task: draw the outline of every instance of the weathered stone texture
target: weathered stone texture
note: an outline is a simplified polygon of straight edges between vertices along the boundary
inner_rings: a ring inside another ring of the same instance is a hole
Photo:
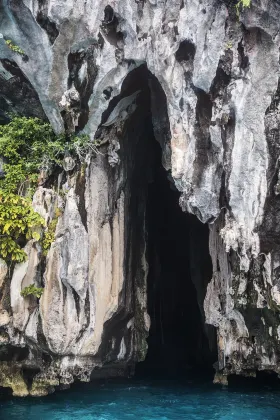
[[[57,386],[66,386],[76,379],[88,380],[93,370],[108,362],[110,374],[119,374],[145,356],[149,321],[147,313],[145,240],[144,227],[145,211],[139,203],[139,214],[130,217],[131,177],[135,156],[128,127],[131,118],[139,129],[142,116],[133,109],[118,119],[112,113],[114,107],[135,90],[123,95],[122,84],[133,70],[144,64],[161,85],[162,91],[150,80],[152,118],[155,136],[162,147],[164,168],[171,170],[172,179],[180,192],[182,209],[194,214],[210,227],[210,251],[214,272],[204,303],[206,322],[217,328],[219,357],[217,381],[231,373],[254,374],[256,370],[279,371],[280,342],[279,213],[279,45],[280,1],[257,0],[237,18],[233,1],[199,0],[136,1],[132,0],[43,0],[1,0],[0,6],[0,78],[0,104],[3,114],[10,110],[9,93],[13,99],[20,87],[17,77],[25,82],[28,95],[13,108],[21,114],[26,105],[26,115],[46,116],[56,132],[82,130],[92,138],[96,135],[109,144],[112,168],[108,163],[106,147],[102,146],[85,170],[77,168],[62,181],[65,197],[62,214],[58,221],[55,240],[48,254],[45,267],[40,266],[40,251],[32,242],[27,245],[29,261],[15,267],[11,281],[10,305],[0,305],[0,325],[12,345],[29,349],[29,362],[33,361],[40,372],[35,376],[31,390],[25,389],[19,378],[20,370],[5,363],[0,381],[3,386],[11,386],[17,395],[44,395]],[[52,217],[57,198],[52,190],[40,187],[34,198],[34,205],[47,220]],[[25,301],[20,295],[22,287],[35,282],[43,283],[45,290],[40,302]],[[140,242],[135,249],[132,237],[133,218],[140,221]],[[0,288],[2,303],[7,297],[3,287],[8,270],[0,263]],[[9,38],[24,51],[25,56],[13,53],[4,42]],[[139,133],[135,132],[133,141],[137,144]],[[39,266],[44,273],[37,278]],[[112,333],[113,325],[117,333],[115,337]],[[6,346],[6,336],[0,338]]]

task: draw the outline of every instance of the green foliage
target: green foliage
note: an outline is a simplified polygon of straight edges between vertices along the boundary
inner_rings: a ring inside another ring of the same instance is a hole
[[[247,7],[250,7],[251,3],[251,0],[239,0],[236,6],[236,10],[238,17],[240,14],[240,10]]]
[[[11,40],[6,40],[5,42],[6,44],[12,51],[21,55],[25,55],[24,51],[18,46],[14,44],[13,43]]]
[[[27,188],[32,191],[37,184],[39,172],[42,170],[48,171],[52,170],[55,166],[62,166],[64,157],[66,152],[74,157],[77,157],[82,163],[85,159],[87,154],[92,151],[97,152],[95,144],[91,142],[88,136],[74,136],[67,139],[64,134],[59,136],[55,135],[50,125],[37,118],[15,117],[9,124],[0,126],[0,156],[4,157],[7,163],[4,163],[5,179],[0,181],[0,188],[6,191],[20,194]]]
[[[51,246],[55,239],[55,233],[58,220],[58,219],[56,216],[50,223],[44,233],[42,241],[42,245],[43,255],[46,256]]]
[[[26,255],[23,249],[22,250],[18,243],[20,239],[26,240],[31,239],[40,240],[40,233],[37,231],[44,226],[44,221],[38,213],[32,208],[30,199],[22,197],[12,193],[8,193],[0,189],[0,255],[4,260],[9,261],[21,262],[26,259]]]
[[[38,163],[40,154],[37,150],[36,145],[43,142],[45,137],[53,135],[48,125],[34,119],[20,118],[15,118],[11,123],[0,127],[0,155],[7,161],[4,165],[5,178],[0,180],[0,256],[8,262],[12,261],[21,262],[26,259],[26,255],[20,244],[32,238],[36,240],[40,240],[40,233],[38,232],[44,225],[44,221],[37,212],[34,211],[30,198],[37,182],[39,166]],[[21,196],[25,193],[25,197]]]
[[[32,189],[37,183],[40,170],[50,170],[57,166],[62,166],[64,156],[66,152],[82,161],[90,151],[95,151],[95,145],[91,142],[87,136],[76,136],[66,139],[65,135],[56,136],[52,130],[51,125],[36,118],[15,117],[8,125],[0,126],[0,156],[4,157],[8,163],[4,163],[5,179],[0,181],[0,187],[6,191],[17,193],[21,193],[20,189],[26,184]]]
[[[32,284],[24,288],[21,292],[21,296],[23,297],[27,297],[31,295],[36,297],[39,298],[42,296],[44,289],[39,287],[36,287],[35,284]]]
[[[17,193],[19,194],[28,187],[32,191],[37,183],[40,170],[52,165],[60,162],[65,145],[65,140],[61,137],[56,137],[53,132],[50,125],[36,118],[15,117],[8,125],[0,126],[0,155],[5,158],[6,163],[4,165],[5,179],[0,180],[0,188],[7,192]]]
[[[232,49],[233,47],[233,45],[231,41],[228,41],[226,45],[225,44],[225,49],[228,50]]]
[[[4,160],[3,168],[5,176],[0,181],[0,256],[7,261],[13,261],[20,262],[25,260],[26,255],[19,245],[32,238],[39,241],[40,237],[39,232],[44,225],[44,221],[32,208],[31,198],[37,186],[40,171],[47,173],[57,166],[63,166],[63,159],[67,153],[83,162],[89,152],[97,152],[95,144],[91,142],[87,136],[73,136],[68,138],[64,135],[56,136],[49,124],[36,118],[16,117],[9,124],[0,126],[0,155]],[[43,240],[43,252],[46,253],[54,239],[55,224],[51,221],[51,225],[45,233]],[[61,214],[55,214],[56,219]]]
[[[250,7],[251,1],[252,0],[239,0],[239,3],[244,7]]]

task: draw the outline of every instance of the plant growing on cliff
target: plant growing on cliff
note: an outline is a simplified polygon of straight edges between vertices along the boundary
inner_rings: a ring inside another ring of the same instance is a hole
[[[55,233],[58,220],[58,219],[56,216],[50,223],[45,231],[43,235],[42,244],[43,255],[46,256],[51,246],[55,239]]]
[[[63,167],[63,160],[66,153],[83,162],[89,152],[96,152],[96,145],[90,141],[89,136],[75,136],[55,135],[49,123],[47,123],[37,118],[15,117],[9,124],[0,126],[0,154],[4,159],[4,165],[5,179],[0,181],[0,188],[20,194],[26,193],[26,189],[33,189],[37,184],[39,174],[41,170],[50,171],[56,166]]]
[[[42,296],[44,289],[39,287],[36,287],[35,284],[31,284],[23,289],[20,294],[21,294],[22,297],[34,296],[38,298],[39,298]]]
[[[23,262],[26,258],[26,254],[20,245],[20,243],[30,239],[40,240],[40,235],[37,230],[44,226],[44,221],[38,213],[32,208],[30,199],[22,197],[18,195],[0,190],[0,255],[4,260],[8,261]]]
[[[228,41],[226,45],[225,46],[226,51],[227,50],[231,50],[233,47],[233,45],[231,41]]]
[[[0,180],[0,257],[7,261],[21,262],[27,258],[22,246],[31,238],[40,240],[40,232],[44,226],[44,222],[40,215],[33,210],[31,198],[39,181],[39,175],[41,171],[49,172],[57,166],[62,167],[64,158],[67,153],[83,162],[87,154],[94,150],[95,146],[90,141],[87,136],[79,136],[67,137],[63,135],[56,135],[49,124],[36,118],[15,117],[9,124],[0,126],[0,158],[4,162]],[[53,221],[43,237],[43,251],[46,253],[54,239],[55,226]]]
[[[239,0],[237,4],[236,5],[236,11],[239,18],[240,12],[240,10],[247,7],[250,7],[251,3],[251,0]]]
[[[50,125],[36,118],[15,117],[9,124],[0,127],[0,154],[4,159],[4,163],[3,167],[5,174],[4,179],[0,180],[0,188],[6,191],[21,195],[26,194],[26,190],[32,190],[37,184],[39,172],[48,166],[60,163],[65,145],[62,137],[55,136]]]
[[[5,42],[8,47],[14,52],[21,55],[25,55],[24,51],[18,46],[14,44],[11,40],[6,40]]]

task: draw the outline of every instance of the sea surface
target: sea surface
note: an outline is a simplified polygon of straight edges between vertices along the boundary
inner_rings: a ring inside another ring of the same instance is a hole
[[[169,380],[128,380],[124,381],[111,381],[95,384],[78,384],[69,390],[59,392],[44,398],[11,398],[4,394],[0,395],[0,420],[66,420],[70,419],[89,420],[280,420],[280,391],[266,386],[256,389],[249,386],[244,387],[224,388],[212,385],[211,382],[187,380],[183,381]]]

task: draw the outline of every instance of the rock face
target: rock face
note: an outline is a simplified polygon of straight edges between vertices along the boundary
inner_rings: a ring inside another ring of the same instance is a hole
[[[279,47],[280,1],[256,0],[237,17],[234,0],[75,0],[0,0],[0,117],[6,122],[11,112],[48,119],[56,132],[82,132],[100,140],[101,146],[85,168],[69,164],[56,185],[41,186],[34,196],[34,207],[48,222],[60,208],[55,238],[45,261],[39,244],[31,242],[26,245],[28,261],[9,270],[2,262],[0,268],[0,385],[12,388],[15,395],[45,395],[57,387],[66,387],[76,379],[88,380],[92,377],[122,375],[132,373],[136,362],[145,359],[150,322],[147,306],[147,277],[149,269],[147,255],[146,207],[147,185],[151,182],[153,165],[147,137],[147,119],[151,118],[154,135],[162,149],[162,163],[173,186],[181,193],[180,204],[184,211],[194,214],[202,223],[209,224],[209,251],[212,260],[213,274],[209,283],[194,281],[202,319],[216,328],[218,357],[216,379],[224,383],[229,374],[255,375],[258,370],[280,372],[280,245],[279,159],[280,151],[279,126]],[[40,301],[20,297],[21,288],[34,283],[45,287]],[[4,42],[9,39],[24,51],[24,55],[16,54]]]

